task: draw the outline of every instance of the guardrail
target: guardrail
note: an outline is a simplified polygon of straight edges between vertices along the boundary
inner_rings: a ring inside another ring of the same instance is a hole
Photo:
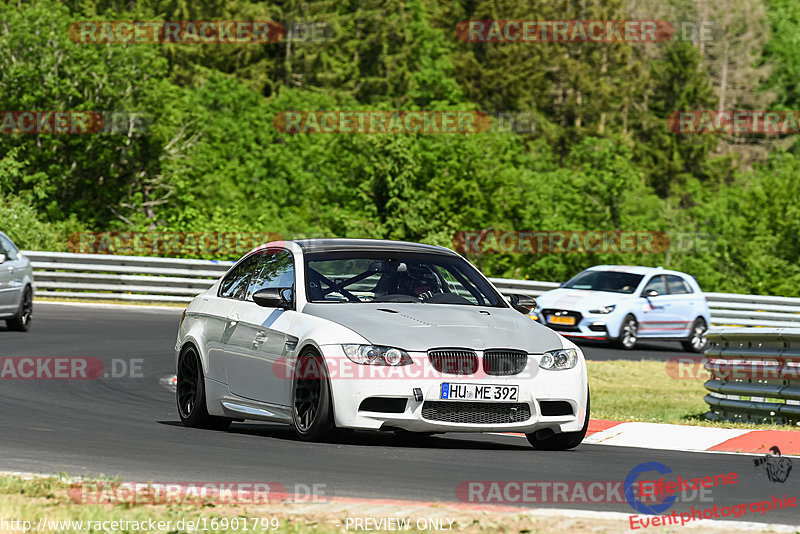
[[[108,255],[23,251],[31,260],[34,271],[34,288],[36,297],[55,297],[79,299],[106,299],[147,302],[185,303],[210,286],[229,269],[233,262],[223,261]]]
[[[707,362],[705,366],[712,376],[704,385],[709,392],[704,399],[711,409],[705,416],[710,420],[744,421],[760,423],[800,424],[800,328],[715,328],[708,331],[708,338],[711,343],[705,355]]]
[[[36,296],[84,299],[110,299],[127,301],[185,303],[197,294],[211,286],[233,263],[228,261],[198,260],[172,258],[24,251],[33,263]],[[800,325],[800,298],[795,298],[719,293],[706,293],[713,325],[757,326],[774,327]],[[558,283],[551,282],[490,278],[503,294],[517,293],[538,296],[544,292],[559,287]]]

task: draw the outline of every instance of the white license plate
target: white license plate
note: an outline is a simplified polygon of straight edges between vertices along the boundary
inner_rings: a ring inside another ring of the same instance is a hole
[[[442,383],[440,394],[440,398],[444,400],[464,400],[495,401],[499,402],[506,401],[517,401],[519,398],[519,386],[484,385],[476,384],[450,383]]]

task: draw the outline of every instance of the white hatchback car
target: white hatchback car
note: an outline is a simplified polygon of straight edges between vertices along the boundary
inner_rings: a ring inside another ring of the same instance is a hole
[[[455,252],[441,247],[393,241],[333,239],[268,243],[247,254],[214,285],[191,302],[181,318],[176,344],[177,402],[180,418],[187,426],[224,429],[234,420],[252,419],[292,424],[301,440],[325,440],[337,429],[389,430],[421,433],[514,431],[525,433],[534,448],[560,450],[576,447],[587,433],[590,406],[586,366],[582,352],[570,341],[526,317],[536,302],[527,297],[512,296],[509,303],[478,270]]]
[[[555,289],[538,296],[534,315],[537,320],[565,336],[585,339],[614,341],[623,349],[633,349],[639,339],[680,341],[685,351],[704,352],[708,345],[706,334],[710,320],[710,313],[705,296],[694,278],[684,273],[660,268],[610,265],[600,265],[585,270]]]
[[[26,332],[30,329],[33,313],[33,271],[29,259],[23,255],[7,235],[0,231],[0,320],[4,319],[9,330]]]

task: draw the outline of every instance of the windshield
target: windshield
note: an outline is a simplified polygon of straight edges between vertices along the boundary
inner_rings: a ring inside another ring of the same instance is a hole
[[[505,307],[503,300],[489,285],[479,273],[461,258],[434,254],[412,254],[387,252],[329,253],[308,254],[306,258],[306,272],[307,294],[309,302],[396,302],[473,305]]]
[[[638,286],[642,279],[643,275],[622,272],[608,271],[600,271],[593,270],[581,272],[563,285],[566,288],[623,293],[628,294],[633,293]]]

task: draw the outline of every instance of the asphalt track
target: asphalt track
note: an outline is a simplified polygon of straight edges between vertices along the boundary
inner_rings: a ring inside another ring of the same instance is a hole
[[[287,426],[253,423],[235,423],[226,433],[185,428],[179,422],[172,393],[158,381],[173,373],[173,348],[180,309],[144,310],[36,303],[34,324],[29,334],[10,332],[0,326],[0,357],[75,356],[100,358],[108,375],[113,370],[112,360],[140,360],[141,377],[102,376],[92,380],[0,380],[0,470],[118,476],[127,481],[219,481],[280,482],[289,490],[324,483],[325,496],[403,499],[433,501],[457,501],[456,488],[465,481],[621,481],[637,464],[650,461],[663,463],[684,479],[735,471],[739,483],[712,490],[713,501],[678,502],[668,511],[728,506],[784,495],[799,497],[800,467],[782,484],[769,482],[763,468],[754,468],[753,456],[729,454],[701,454],[585,444],[570,452],[542,452],[531,449],[524,438],[503,435],[449,434],[416,442],[401,441],[391,434],[356,432],[347,442],[319,444],[299,442]],[[533,503],[526,506],[572,508],[633,513],[627,502],[615,503]],[[743,516],[741,520],[796,524],[800,515],[797,508]],[[639,349],[623,353],[628,359],[651,358],[664,359],[681,354],[679,345],[659,344],[660,350]],[[590,359],[617,358],[618,350],[593,346],[585,349]]]

